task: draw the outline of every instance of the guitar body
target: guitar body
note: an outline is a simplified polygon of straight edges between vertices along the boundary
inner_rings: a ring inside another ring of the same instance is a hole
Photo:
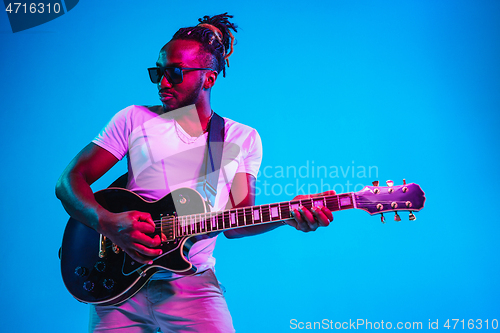
[[[103,240],[101,235],[91,228],[72,218],[68,222],[64,233],[61,254],[61,270],[64,283],[71,294],[80,301],[87,303],[103,305],[111,305],[120,303],[131,297],[157,272],[163,270],[168,270],[181,275],[191,275],[196,273],[196,268],[187,259],[189,250],[194,243],[201,238],[205,238],[209,236],[181,237],[162,244],[162,255],[152,259],[153,265],[142,264],[134,261],[125,253],[121,249],[117,249],[109,240]],[[148,202],[133,192],[118,188],[111,188],[94,193],[96,200],[106,209],[115,213],[134,210],[150,213],[154,221],[173,215],[179,216],[203,213],[206,211],[206,205],[200,194],[194,190],[187,188],[178,189],[158,201]],[[105,247],[105,255],[100,254]]]

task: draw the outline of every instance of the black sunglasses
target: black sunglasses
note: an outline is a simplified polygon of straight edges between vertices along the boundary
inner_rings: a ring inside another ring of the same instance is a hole
[[[163,76],[166,75],[168,80],[172,84],[178,84],[182,83],[183,79],[183,70],[210,70],[215,71],[211,68],[196,68],[182,67],[168,66],[166,67],[158,67],[148,68],[149,75],[152,83],[156,84],[160,83]]]

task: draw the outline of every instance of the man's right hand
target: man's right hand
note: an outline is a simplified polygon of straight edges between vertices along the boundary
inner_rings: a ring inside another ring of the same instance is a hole
[[[162,254],[162,250],[157,248],[163,242],[158,234],[151,236],[155,231],[156,227],[154,221],[149,213],[134,211],[130,211],[119,213],[112,213],[108,211],[101,211],[99,219],[99,227],[97,231],[108,238],[121,249],[127,253],[132,259],[143,264],[152,264],[152,259],[147,257],[155,257]],[[164,235],[162,235],[163,241],[166,240]]]

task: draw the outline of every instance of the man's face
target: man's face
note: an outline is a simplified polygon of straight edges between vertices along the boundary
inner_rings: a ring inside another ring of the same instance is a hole
[[[196,104],[202,92],[206,71],[193,71],[185,70],[183,73],[183,82],[176,84],[172,84],[164,74],[158,86],[160,99],[166,112],[189,105]],[[160,53],[157,63],[157,67],[173,66],[199,68],[205,66],[199,62],[199,58],[200,46],[198,42],[190,40],[172,40],[164,46]]]

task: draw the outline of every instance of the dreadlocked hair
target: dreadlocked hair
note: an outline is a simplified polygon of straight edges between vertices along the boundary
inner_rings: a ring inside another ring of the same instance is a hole
[[[229,66],[229,57],[232,53],[235,40],[233,35],[230,30],[237,32],[237,25],[228,20],[234,16],[225,13],[210,17],[206,16],[197,20],[201,23],[193,27],[182,28],[177,31],[172,38],[172,40],[180,39],[185,40],[194,40],[199,42],[205,52],[211,54],[212,56],[203,55],[202,61],[208,64],[219,73],[222,73],[225,78],[225,65]]]

